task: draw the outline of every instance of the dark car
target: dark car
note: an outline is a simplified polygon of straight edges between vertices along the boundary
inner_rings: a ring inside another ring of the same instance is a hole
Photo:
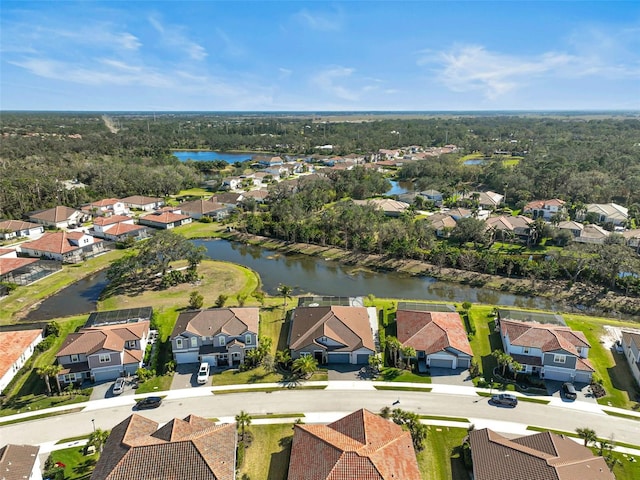
[[[577,393],[575,388],[573,384],[569,382],[565,382],[562,386],[562,392],[564,396],[566,399],[575,400],[577,397]]]
[[[517,405],[518,401],[517,397],[512,394],[498,394],[491,397],[490,403],[497,405],[513,407]]]
[[[150,409],[159,407],[162,401],[162,397],[147,397],[137,402],[133,409],[139,410],[146,409]]]

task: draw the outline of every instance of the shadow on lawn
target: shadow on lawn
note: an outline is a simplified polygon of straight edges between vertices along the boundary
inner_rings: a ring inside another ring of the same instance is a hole
[[[491,352],[495,350],[502,350],[503,348],[499,332],[495,332],[495,320],[488,323],[490,334],[488,335]],[[498,365],[496,359],[490,354],[488,355],[482,356],[481,360],[482,362],[482,370],[487,380],[494,370]]]
[[[293,438],[291,435],[280,439],[279,445],[282,449],[281,451],[273,453],[270,460],[267,480],[281,480],[288,477],[288,469],[291,451],[291,446]]]
[[[629,398],[631,401],[640,402],[640,390],[637,388],[629,366],[624,355],[613,351],[612,353],[615,364],[613,367],[606,368],[613,386],[616,389],[627,393]],[[636,403],[634,410],[638,410],[638,404]]]

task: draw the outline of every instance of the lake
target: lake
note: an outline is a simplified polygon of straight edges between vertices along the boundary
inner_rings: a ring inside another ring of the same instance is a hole
[[[255,246],[223,240],[195,240],[195,245],[204,245],[210,258],[244,265],[258,273],[262,282],[262,290],[277,297],[279,284],[292,285],[294,295],[310,293],[331,296],[364,296],[371,294],[383,298],[401,298],[451,302],[472,302],[534,309],[561,310],[562,306],[546,298],[520,296],[489,289],[439,281],[430,277],[417,277],[394,272],[378,272],[299,254],[289,255]],[[87,313],[95,310],[96,302],[107,282],[104,272],[78,282],[43,301],[38,309],[29,313],[24,320],[30,321],[46,320],[59,317]]]
[[[221,160],[230,163],[239,162],[252,159],[255,153],[234,153],[210,151],[175,151],[171,153],[181,161],[186,161],[190,159],[194,161],[210,161]]]

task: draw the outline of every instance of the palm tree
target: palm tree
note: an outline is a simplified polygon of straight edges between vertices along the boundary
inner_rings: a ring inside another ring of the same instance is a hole
[[[292,298],[291,294],[293,290],[292,287],[284,284],[282,284],[278,287],[278,291],[283,297],[283,309],[286,310],[287,304],[287,299],[291,299]]]
[[[406,366],[410,369],[411,362],[410,364],[411,357],[412,358],[416,357],[417,354],[415,348],[408,346],[401,346],[400,351],[401,355],[405,361],[406,362]]]
[[[61,365],[45,365],[45,366],[38,368],[36,372],[40,377],[44,380],[46,389],[49,396],[52,394],[50,382],[50,377],[55,375],[58,387],[58,391],[60,391],[59,380],[57,379],[57,375],[61,369]]]
[[[513,360],[511,356],[504,352],[499,350],[494,350],[491,355],[495,358],[498,364],[502,369],[503,378],[506,372],[506,368],[512,364]]]
[[[318,362],[310,355],[304,355],[293,361],[292,370],[300,375],[300,376],[307,377],[311,374],[317,370]]]
[[[241,436],[244,443],[245,437],[245,433],[246,427],[250,425],[252,420],[251,416],[247,413],[241,409],[241,412],[235,416],[235,420],[241,432]]]
[[[386,347],[389,352],[394,367],[397,367],[399,358],[399,353],[402,345],[396,337],[392,336],[388,336],[386,339]]]
[[[98,428],[93,432],[92,432],[87,441],[87,445],[92,445],[102,453],[104,445],[109,437],[110,431]]]
[[[578,428],[575,430],[579,438],[583,439],[585,448],[591,443],[595,443],[598,438],[596,433],[593,429],[587,428]]]

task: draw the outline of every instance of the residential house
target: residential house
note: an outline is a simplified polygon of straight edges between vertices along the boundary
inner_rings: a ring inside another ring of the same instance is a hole
[[[580,233],[580,237],[574,238],[574,242],[582,243],[597,244],[603,244],[608,236],[611,233],[598,225],[593,224],[585,225]]]
[[[462,218],[466,218],[471,217],[473,212],[471,210],[464,208],[454,208],[449,210],[445,209],[444,212],[451,216],[456,222],[460,220]]]
[[[32,222],[55,228],[75,228],[82,225],[82,223],[88,220],[91,216],[78,210],[64,206],[56,206],[56,207],[33,214],[29,216],[29,220]]]
[[[99,459],[91,476],[91,480],[176,479],[221,480],[235,480],[237,439],[235,423],[217,425],[211,420],[193,415],[189,415],[183,419],[174,419],[160,427],[159,423],[134,413],[112,428]]]
[[[542,218],[546,221],[550,221],[552,217],[566,215],[566,211],[565,204],[567,203],[562,200],[556,198],[549,200],[537,200],[530,202],[524,206],[522,212],[531,215],[533,219]]]
[[[272,182],[276,182],[280,179],[279,175],[275,176],[275,177],[267,172],[259,171],[254,174],[254,178],[260,183],[256,186],[260,186],[264,184],[268,184]]]
[[[443,368],[454,369],[461,368],[465,369],[470,367],[473,354],[466,332],[459,314],[454,312],[434,312],[398,309],[396,314],[397,338],[404,347],[411,347],[415,349],[419,366],[424,365],[431,368]]]
[[[578,213],[579,220],[584,220],[588,218],[589,214],[595,215],[595,221],[599,223],[610,223],[616,226],[622,226],[627,222],[628,216],[628,209],[615,203],[609,203],[607,204],[589,204],[584,207],[586,208]]]
[[[220,203],[224,205],[231,206],[236,206],[243,199],[246,192],[240,193],[230,192],[225,193],[220,193],[213,196],[209,198],[209,201],[214,202]]]
[[[437,207],[442,206],[444,198],[442,193],[436,190],[431,189],[418,192],[417,195],[423,198],[427,201],[431,202]]]
[[[354,204],[361,205],[371,205],[377,210],[383,211],[386,216],[396,217],[400,216],[411,206],[407,203],[389,199],[368,199],[366,200],[353,200]]]
[[[450,235],[452,230],[456,227],[457,223],[455,219],[451,215],[444,213],[437,213],[426,218],[426,220],[430,223],[431,227],[435,230],[436,236],[443,238],[448,238]]]
[[[377,315],[374,308],[339,306],[317,306],[315,307],[299,307],[293,310],[291,317],[291,325],[288,338],[288,344],[293,360],[305,355],[312,355],[319,363],[368,364],[369,357],[376,353],[373,331],[377,331]]]
[[[82,211],[87,214],[93,216],[100,216],[123,215],[129,213],[129,209],[125,205],[125,203],[121,200],[113,198],[109,198],[90,203],[82,207]]]
[[[60,261],[64,263],[77,263],[83,261],[85,258],[93,256],[104,251],[104,244],[102,240],[96,239],[92,236],[82,232],[72,232],[61,231],[46,233],[39,239],[23,243],[19,246],[20,252],[31,257]]]
[[[494,234],[495,238],[504,239],[517,238],[526,242],[529,238],[531,233],[531,224],[535,222],[528,217],[520,215],[516,216],[504,216],[491,217],[486,220],[487,229],[491,230]]]
[[[0,239],[7,240],[18,238],[37,238],[44,233],[44,228],[42,225],[18,220],[5,220],[0,222]]]
[[[192,219],[189,215],[185,215],[168,211],[160,211],[145,215],[139,218],[139,224],[159,229],[172,229],[179,226],[191,223]]]
[[[62,368],[58,378],[62,384],[78,383],[87,380],[98,382],[112,380],[124,375],[133,375],[142,364],[149,334],[149,320],[131,323],[111,324],[82,328],[76,333],[69,334],[56,354],[57,362]]]
[[[0,448],[0,478],[8,480],[42,480],[41,465],[39,458],[39,446],[23,445],[8,444]]]
[[[623,351],[631,370],[632,374],[640,387],[640,335],[637,331],[623,330],[622,333],[621,344]]]
[[[636,249],[640,254],[640,229],[634,229],[632,230],[628,230],[622,233],[623,237],[624,237],[628,246]]]
[[[396,424],[365,409],[360,409],[328,425],[295,424],[287,480],[336,480],[340,479],[381,480],[418,480],[422,478],[419,469],[410,433]]]
[[[510,439],[485,428],[469,432],[469,439],[473,468],[473,480],[615,480],[603,457],[595,456],[592,451],[569,437],[552,433],[547,431]]]
[[[151,197],[139,195],[128,196],[120,200],[125,206],[126,208],[145,211],[153,211],[164,206],[165,202],[162,198],[155,197]]]
[[[231,176],[229,177],[225,177],[222,181],[222,189],[231,190],[235,190],[241,187],[242,185],[243,180],[241,177],[237,176]]]
[[[172,349],[176,363],[180,364],[187,363],[205,362],[214,367],[235,366],[243,363],[247,352],[258,347],[259,309],[254,307],[244,308],[221,308],[181,312],[171,335]]]
[[[278,156],[273,156],[275,157],[260,157],[258,161],[259,164],[265,167],[273,167],[283,165],[283,162],[284,163],[282,158]]]
[[[584,229],[584,225],[581,223],[573,221],[563,221],[558,223],[557,228],[560,230],[565,230],[570,232],[573,236],[575,238],[579,237]]]
[[[17,373],[25,364],[34,352],[37,345],[43,340],[42,329],[33,329],[29,330],[0,331],[0,394],[6,394],[5,389]],[[0,478],[3,472],[0,469]]]
[[[478,205],[482,208],[488,210],[493,210],[499,207],[503,200],[504,196],[500,194],[490,191],[484,192],[470,192],[465,198],[473,199],[477,194]]]
[[[106,217],[98,217],[94,219],[93,228],[90,232],[93,236],[116,242],[121,242],[131,237],[135,240],[139,240],[147,237],[147,231],[146,227],[134,223],[134,218],[121,215],[113,215]]]
[[[381,149],[379,149],[377,156],[378,161],[379,160],[391,160],[395,159],[400,158],[401,155],[399,150]]]
[[[243,199],[252,199],[256,201],[254,202],[261,203],[265,203],[269,195],[269,191],[262,189],[257,190],[253,190],[246,192],[242,195]]]
[[[51,265],[55,262],[45,262],[41,261],[36,258],[18,258],[15,250],[11,249],[0,248],[0,282],[6,282],[13,283],[24,286],[60,270],[59,264]]]
[[[194,219],[198,220],[204,217],[208,217],[213,219],[219,221],[227,217],[234,208],[224,204],[208,200],[201,199],[180,204],[179,207],[184,214],[188,215]]]
[[[510,320],[499,320],[499,328],[504,350],[508,354],[517,362],[523,366],[523,373],[536,374],[545,379],[552,380],[590,383],[594,369],[587,358],[590,345],[582,332],[572,330],[568,327],[548,324],[543,324]]]

